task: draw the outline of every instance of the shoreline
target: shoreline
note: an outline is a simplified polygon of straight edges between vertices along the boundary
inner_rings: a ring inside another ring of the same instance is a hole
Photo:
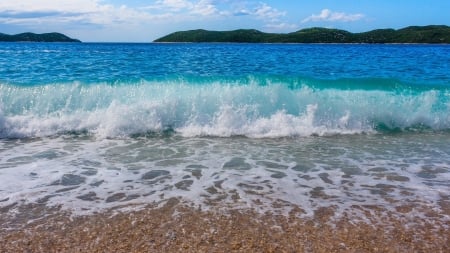
[[[427,26],[410,26],[399,29],[377,29],[364,32],[351,32],[344,30],[319,27],[311,27],[288,33],[268,33],[253,29],[242,29],[222,31],[199,29],[173,32],[157,39],[153,42],[175,42],[179,41],[188,42],[247,42],[256,43],[260,42],[265,43],[352,43],[426,43],[450,44],[449,37],[450,27],[443,25],[429,25]]]
[[[159,42],[153,41],[151,42],[123,42],[123,43],[128,44],[185,44],[239,44],[251,44],[251,45],[255,44],[268,45],[437,45],[450,46],[450,43],[340,43],[336,42],[330,43],[305,43],[297,42],[299,43],[293,42],[252,42],[185,42],[181,41],[177,42]],[[83,42],[86,43],[122,43],[122,42]]]
[[[180,203],[179,199],[170,199],[161,207],[150,205],[141,210],[125,212],[115,210],[84,216],[73,217],[69,212],[61,211],[57,208],[49,209],[43,205],[33,205],[29,213],[47,213],[47,217],[28,223],[27,218],[15,219],[17,227],[9,230],[4,226],[0,231],[0,252],[161,252],[342,252],[443,252],[450,247],[450,222],[442,220],[439,216],[430,216],[426,220],[410,217],[415,223],[408,223],[394,215],[386,215],[375,207],[365,213],[367,220],[380,220],[376,225],[354,220],[344,214],[341,218],[333,218],[334,214],[332,208],[319,208],[311,218],[301,218],[296,214],[301,212],[301,208],[295,209],[286,215],[267,213],[262,214],[250,209],[230,210],[213,209],[206,211]],[[1,215],[0,220],[5,225],[6,215]]]

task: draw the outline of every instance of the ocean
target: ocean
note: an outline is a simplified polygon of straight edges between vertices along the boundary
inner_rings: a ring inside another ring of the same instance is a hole
[[[26,207],[40,204],[49,208],[57,207],[74,215],[87,215],[113,209],[123,212],[140,209],[149,204],[161,205],[173,198],[201,210],[230,210],[251,209],[261,213],[287,214],[295,207],[300,208],[299,217],[311,217],[321,208],[333,207],[335,219],[345,215],[356,221],[375,222],[364,215],[378,207],[383,218],[383,212],[408,220],[428,220],[431,213],[448,224],[450,199],[450,46],[443,45],[207,44],[29,43],[0,43],[0,208],[2,214],[29,220],[45,219],[46,213],[29,213]]]

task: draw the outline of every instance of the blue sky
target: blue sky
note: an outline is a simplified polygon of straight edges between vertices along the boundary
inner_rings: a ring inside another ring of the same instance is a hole
[[[343,29],[354,32],[360,32],[378,28],[400,28],[411,25],[445,24],[450,26],[450,0],[301,0],[282,1],[268,0],[106,0],[0,0],[0,32],[12,34],[29,31],[40,33],[57,31],[85,41],[130,42],[148,42],[174,31],[195,29],[228,30],[243,28],[250,28],[268,32],[291,32],[304,28],[316,26]]]

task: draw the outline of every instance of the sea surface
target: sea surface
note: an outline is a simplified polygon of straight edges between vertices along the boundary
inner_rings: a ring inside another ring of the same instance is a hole
[[[288,213],[294,206],[301,207],[303,216],[311,216],[321,207],[333,207],[337,216],[346,214],[358,218],[358,213],[373,210],[374,206],[399,215],[426,219],[431,211],[443,220],[450,220],[444,209],[450,198],[450,45],[331,45],[263,44],[220,44],[0,43],[0,209],[4,213],[16,214],[24,211],[22,207],[32,204],[59,207],[77,214],[87,214],[112,208],[135,209],[152,203],[161,204],[173,197],[203,210],[211,208],[252,208],[258,211]]]

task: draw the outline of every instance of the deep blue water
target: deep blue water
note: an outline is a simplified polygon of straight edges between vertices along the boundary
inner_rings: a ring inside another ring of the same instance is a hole
[[[87,83],[104,82],[112,83],[119,82],[132,82],[138,80],[152,80],[156,78],[168,78],[183,77],[238,78],[249,76],[299,77],[320,79],[371,78],[391,79],[420,84],[441,84],[450,85],[450,45],[328,45],[268,44],[120,44],[84,43],[80,44],[8,43],[0,43],[0,82],[19,85],[64,83],[76,81]]]

